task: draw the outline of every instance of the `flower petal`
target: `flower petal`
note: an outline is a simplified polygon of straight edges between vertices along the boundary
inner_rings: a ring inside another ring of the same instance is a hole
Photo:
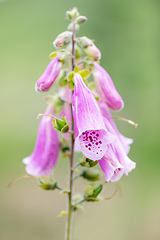
[[[94,64],[93,73],[93,77],[95,81],[96,87],[99,94],[106,103],[110,109],[111,108],[113,110],[119,110],[123,108],[124,106],[123,100],[117,91],[111,78],[109,75],[99,64],[95,63]]]

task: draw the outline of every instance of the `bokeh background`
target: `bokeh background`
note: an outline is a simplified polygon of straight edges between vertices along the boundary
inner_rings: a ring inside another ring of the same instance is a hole
[[[137,163],[136,169],[127,177],[123,177],[119,183],[122,190],[122,196],[117,195],[112,199],[93,204],[84,204],[85,212],[76,213],[73,234],[73,240],[87,239],[98,240],[120,240],[135,239],[160,240],[160,178],[159,174],[160,162],[160,146],[159,129],[160,113],[159,109],[160,97],[159,71],[160,61],[160,29],[159,24],[160,0],[154,0],[78,0],[61,0],[57,1],[53,0],[0,0],[0,129],[0,240],[25,240],[29,239],[38,240],[63,239],[65,221],[65,217],[56,218],[60,211],[65,209],[65,196],[56,191],[50,193],[38,188],[36,182],[32,179],[24,179],[14,184],[10,189],[6,187],[12,179],[25,174],[25,168],[21,160],[33,151],[39,122],[36,117],[38,113],[43,113],[45,108],[44,98],[45,94],[41,94],[34,91],[35,82],[43,72],[49,61],[48,54],[54,50],[52,43],[56,36],[67,28],[68,22],[65,18],[65,12],[74,6],[78,7],[80,13],[88,17],[88,21],[81,28],[79,36],[85,35],[94,40],[102,53],[101,64],[110,74],[125,103],[123,111],[113,115],[131,119],[139,124],[137,129],[127,123],[116,121],[121,132],[125,135],[134,139],[129,157]],[[66,187],[68,160],[60,160],[55,171],[55,177]],[[110,196],[114,191],[115,185],[111,183],[106,185],[104,196]],[[78,188],[83,189],[87,182],[81,180]]]

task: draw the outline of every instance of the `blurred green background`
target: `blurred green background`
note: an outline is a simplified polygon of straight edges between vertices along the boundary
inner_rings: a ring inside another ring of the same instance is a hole
[[[96,1],[86,0],[77,1],[69,0],[61,0],[57,1],[51,0],[11,0],[6,1],[0,0],[0,87],[1,91],[0,98],[0,144],[1,148],[0,153],[0,240],[25,240],[29,239],[38,240],[63,239],[65,221],[65,217],[59,218],[55,217],[65,208],[65,195],[60,195],[58,191],[50,192],[43,191],[38,187],[33,179],[23,179],[8,189],[7,186],[10,181],[18,176],[25,174],[25,167],[22,163],[22,159],[33,151],[39,122],[36,117],[38,113],[43,113],[45,108],[44,98],[45,94],[41,94],[34,91],[35,82],[43,72],[49,61],[48,54],[54,50],[52,43],[56,36],[67,28],[68,22],[65,18],[65,12],[75,6],[79,9],[80,13],[88,17],[87,23],[82,26],[78,36],[85,35],[94,40],[102,53],[101,64],[110,74],[125,103],[123,111],[113,115],[131,119],[139,124],[137,129],[124,122],[116,122],[121,132],[125,135],[134,139],[129,156],[133,160],[137,163],[136,169],[127,177],[123,177],[119,182],[123,193],[120,198],[117,194],[113,199],[93,204],[84,204],[86,211],[75,214],[73,240],[87,239],[99,240],[126,240],[131,239],[160,240],[160,191],[159,162],[160,150],[159,125],[160,113],[159,109],[160,97],[159,91],[160,87],[159,80],[160,50],[160,31],[159,24],[160,0],[154,0],[100,0]],[[67,175],[67,161],[61,159],[56,167],[55,176],[65,187]],[[114,184],[110,183],[105,186],[104,196],[110,196],[114,190]],[[79,187],[81,192],[87,182],[81,181],[75,190]]]

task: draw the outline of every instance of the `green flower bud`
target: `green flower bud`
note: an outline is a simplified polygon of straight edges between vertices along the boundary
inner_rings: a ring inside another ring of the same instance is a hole
[[[40,178],[39,179],[40,185],[39,185],[42,189],[47,190],[52,190],[56,189],[57,185],[57,182],[53,181],[49,176],[44,176]]]
[[[54,118],[53,121],[53,125],[54,129],[58,130],[59,131],[64,131],[69,127],[65,127],[68,126],[68,125],[66,121],[66,118],[62,117],[62,119]]]
[[[86,158],[86,162],[88,163],[90,167],[93,167],[97,165],[98,161],[94,161],[90,159]]]
[[[76,45],[75,50],[75,55],[76,59],[81,57],[82,55],[82,51],[79,46]]]
[[[99,176],[100,176],[99,172],[95,170],[93,171],[92,169],[92,171],[89,169],[85,170],[81,173],[81,175],[82,177],[90,181],[98,181],[99,180]]]
[[[89,46],[92,46],[93,44],[93,40],[90,39],[84,36],[78,39],[77,40],[77,41],[81,47],[86,48]]]
[[[62,133],[67,133],[69,130],[69,125],[65,125],[61,130]]]
[[[86,198],[87,197],[91,197],[93,194],[93,187],[90,185],[86,187],[84,193],[84,197]]]
[[[57,36],[57,37],[53,43],[53,44],[56,48],[60,48],[64,46],[70,42],[72,35],[72,33],[68,31],[66,31],[64,32]]]
[[[76,20],[77,23],[80,24],[85,23],[87,20],[88,19],[84,16],[79,16]]]
[[[66,17],[71,20],[74,19],[79,16],[79,12],[78,12],[77,8],[74,7],[72,10],[66,12]]]

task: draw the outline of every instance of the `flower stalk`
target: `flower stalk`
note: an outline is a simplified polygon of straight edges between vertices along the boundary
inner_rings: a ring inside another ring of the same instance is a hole
[[[73,118],[72,105],[71,108],[71,130],[72,132],[70,142],[70,151],[69,168],[69,174],[68,178],[69,186],[68,199],[67,210],[68,216],[67,214],[66,229],[65,236],[65,240],[71,240],[71,236],[72,218],[72,200],[73,192],[74,170],[73,171],[74,163],[74,122]],[[71,67],[71,71],[73,71],[75,67],[75,24],[73,21],[72,36],[72,50]],[[72,94],[73,96],[73,92],[72,90]]]

